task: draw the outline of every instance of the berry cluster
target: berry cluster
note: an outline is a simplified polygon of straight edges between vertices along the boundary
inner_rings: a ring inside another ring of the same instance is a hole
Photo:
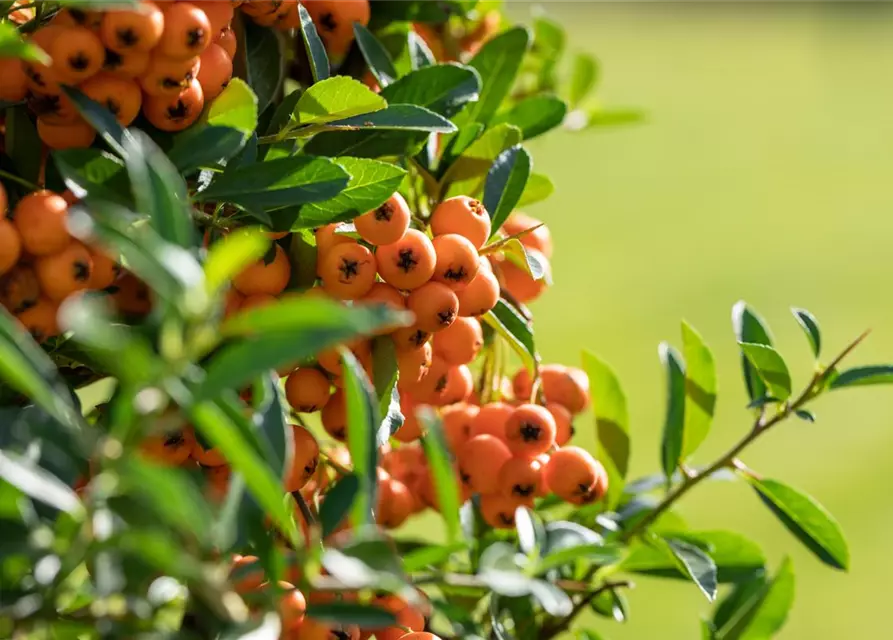
[[[236,39],[230,25],[234,9],[233,3],[227,0],[183,2],[155,2],[144,0],[131,10],[90,11],[74,7],[62,9],[47,23],[32,33],[29,38],[49,56],[49,64],[0,57],[0,100],[15,102],[25,100],[37,117],[37,131],[42,141],[51,149],[90,147],[97,133],[80,115],[62,90],[63,86],[76,87],[88,97],[108,108],[122,125],[128,126],[142,113],[146,120],[161,131],[181,131],[198,120],[205,104],[218,96],[232,76]]]

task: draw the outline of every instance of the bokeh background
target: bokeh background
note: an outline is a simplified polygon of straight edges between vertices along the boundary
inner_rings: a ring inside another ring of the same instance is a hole
[[[791,305],[807,307],[821,319],[828,354],[869,326],[874,332],[853,362],[893,362],[893,250],[893,81],[893,4],[721,4],[548,2],[546,12],[567,26],[571,49],[593,52],[604,65],[599,97],[609,106],[637,106],[648,112],[647,122],[638,126],[551,135],[530,145],[538,171],[552,175],[557,194],[528,211],[550,223],[557,249],[553,264],[555,287],[534,305],[538,345],[545,359],[577,364],[581,348],[590,348],[610,362],[623,380],[629,401],[633,436],[633,472],[657,470],[664,383],[656,348],[661,339],[679,343],[679,321],[683,317],[699,329],[715,351],[721,380],[715,427],[695,462],[722,450],[749,426],[730,318],[730,307],[742,297],[763,313],[797,378],[804,381],[811,367],[808,346],[788,310]],[[805,552],[744,486],[724,482],[701,487],[684,501],[680,510],[693,528],[737,528],[762,544],[775,567],[786,552],[792,556],[798,578],[796,602],[782,639],[886,637],[889,626],[888,577],[893,571],[889,532],[893,523],[893,392],[888,387],[837,392],[816,402],[817,424],[787,423],[744,457],[747,463],[768,477],[779,477],[817,497],[840,520],[852,547],[851,573],[834,573]],[[698,639],[698,616],[710,609],[695,587],[642,579],[631,598],[631,620],[624,625],[593,619],[592,627],[612,639]],[[509,2],[512,17],[529,20],[534,4]],[[576,425],[585,444],[593,443],[593,422],[586,416]]]

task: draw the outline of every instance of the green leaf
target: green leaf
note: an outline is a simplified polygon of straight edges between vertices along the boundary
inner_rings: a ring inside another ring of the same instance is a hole
[[[552,129],[561,125],[567,112],[567,106],[564,101],[553,95],[542,94],[529,97],[517,102],[507,110],[499,114],[493,119],[492,124],[507,123],[518,127],[521,131],[524,140],[532,139]]]
[[[329,78],[329,62],[325,47],[309,14],[303,5],[299,3],[298,8],[300,19],[300,31],[306,54],[311,70],[313,81],[317,82]]]
[[[687,322],[682,321],[683,355],[686,368],[684,422],[684,432],[681,456],[682,461],[694,453],[709,433],[715,409],[717,385],[715,362],[711,351],[699,333]]]
[[[329,157],[346,156],[366,158],[378,158],[404,155],[413,156],[421,149],[429,135],[425,129],[421,131],[410,129],[395,130],[381,129],[376,130],[366,129],[353,131],[330,131],[317,134],[304,147],[304,152]]]
[[[528,179],[527,183],[520,200],[517,204],[517,207],[524,207],[545,200],[553,193],[555,189],[554,185],[549,177],[542,174],[535,173],[531,173]]]
[[[815,414],[807,410],[799,409],[794,412],[797,417],[801,419],[809,422],[814,423],[816,420]]]
[[[175,167],[160,148],[143,131],[133,130],[132,136],[124,139],[125,162],[129,175],[135,203],[138,211],[149,216],[150,223],[164,241],[186,248],[194,247],[197,238],[192,221],[186,185]]]
[[[873,365],[852,368],[844,371],[832,379],[830,386],[831,389],[836,389],[857,386],[863,386],[893,383],[893,365]]]
[[[379,413],[382,417],[382,422],[378,430],[377,441],[380,447],[388,443],[390,439],[404,424],[404,417],[401,410],[399,392],[397,388],[398,374],[396,351],[393,339],[385,336],[375,337],[372,343],[373,373],[373,382],[379,407]]]
[[[479,74],[473,68],[453,63],[422,67],[382,89],[381,95],[391,104],[405,103],[420,106],[447,117],[451,117],[467,104],[478,99],[481,83]]]
[[[716,598],[717,590],[717,567],[711,558],[699,548],[686,542],[676,539],[668,538],[663,541],[672,555],[676,558],[681,568],[699,588],[708,600],[712,602]]]
[[[456,131],[456,127],[452,122],[430,110],[418,105],[392,103],[384,109],[371,113],[330,122],[323,126],[325,131],[378,130],[435,132],[440,133],[451,133]]]
[[[741,342],[760,344],[771,346],[773,341],[767,325],[757,312],[743,301],[738,301],[732,309],[732,319],[734,332],[737,340]],[[750,402],[766,395],[766,387],[762,380],[757,374],[753,366],[742,350],[741,357],[744,381]]]
[[[406,325],[406,315],[392,310],[385,306],[345,308],[333,301],[322,299],[290,298],[273,304],[239,313],[227,320],[221,329],[224,336],[246,336],[221,348],[209,361],[206,368],[206,378],[199,392],[206,397],[212,397],[224,389],[239,389],[261,372],[273,369],[311,357],[323,350],[361,335],[369,335],[384,326]]]
[[[302,125],[315,124],[322,124],[384,109],[387,105],[386,100],[355,79],[345,76],[336,76],[315,83],[304,92],[298,102],[295,114],[298,122]]]
[[[506,124],[500,124],[488,130],[470,146],[460,156],[450,167],[444,176],[442,183],[445,188],[444,199],[457,195],[466,195],[475,197],[482,193],[491,165],[501,153],[521,143],[521,133],[519,128]]]
[[[249,86],[239,78],[232,78],[225,88],[211,104],[204,117],[204,121],[211,126],[220,126],[232,128],[242,132],[246,138],[257,129],[259,111],[258,110],[258,98]]]
[[[36,62],[44,64],[50,64],[51,60],[45,52],[35,45],[22,39],[15,26],[10,22],[2,22],[0,25],[0,58],[18,58],[23,60]]]
[[[131,130],[125,130],[118,122],[114,115],[106,108],[88,97],[75,87],[63,86],[62,91],[73,103],[82,117],[91,125],[109,146],[113,152],[126,159],[125,143],[131,138]]]
[[[418,70],[426,67],[435,65],[436,59],[424,41],[414,30],[410,29],[407,35],[407,41],[411,65],[412,70]]]
[[[319,226],[333,222],[347,221],[375,209],[388,200],[398,188],[407,172],[399,166],[378,160],[344,157],[333,160],[350,176],[349,182],[338,195],[331,199],[306,205],[301,210],[299,218],[309,226]]]
[[[530,586],[530,593],[540,604],[547,613],[554,617],[561,617],[569,615],[573,609],[573,603],[568,595],[561,589],[557,586],[549,582],[542,580],[532,580]]]
[[[0,450],[0,478],[9,483],[31,498],[61,511],[75,515],[79,514],[83,511],[83,507],[78,497],[71,488],[54,475],[27,458],[8,451]]]
[[[530,42],[530,33],[524,27],[515,27],[504,32],[488,41],[470,61],[469,65],[477,70],[481,78],[480,99],[470,107],[467,113],[470,120],[488,124],[513,86],[516,77]]]
[[[352,525],[358,528],[363,525],[372,523],[373,510],[376,506],[378,453],[377,432],[381,422],[374,390],[362,366],[353,354],[348,349],[342,349],[342,357],[344,376],[344,390],[346,401],[347,427],[347,439],[354,472],[358,477],[360,489],[355,500],[351,516]]]
[[[249,20],[244,20],[245,44],[245,58],[247,62],[246,79],[257,98],[257,112],[262,114],[271,103],[281,87],[284,75],[284,57],[279,38],[274,30],[257,25]]]
[[[398,75],[390,55],[380,41],[362,24],[355,22],[353,28],[357,44],[371,72],[379,84],[383,88],[395,81]]]
[[[646,114],[640,110],[628,108],[618,108],[610,109],[599,106],[583,114],[583,119],[581,124],[578,120],[568,127],[574,131],[582,129],[589,129],[639,123],[645,120]],[[575,114],[580,114],[580,111],[576,111]]]
[[[607,565],[614,564],[620,560],[622,555],[620,547],[613,545],[606,545],[602,543],[587,543],[578,545],[560,548],[548,554],[537,563],[535,571],[538,576],[552,569],[571,564],[583,559],[599,565]]]
[[[532,322],[527,320],[512,306],[500,299],[494,308],[482,317],[483,321],[495,329],[497,333],[507,341],[521,358],[526,367],[532,372],[539,357],[535,348]]]
[[[96,149],[76,149],[58,150],[53,153],[53,159],[68,188],[78,197],[83,197],[88,194],[124,206],[133,206],[130,184],[125,166],[121,160],[106,152]]]
[[[667,343],[661,343],[659,350],[660,359],[666,371],[667,379],[667,399],[661,449],[662,468],[667,478],[671,477],[680,463],[683,446],[685,414],[686,392],[685,363],[679,353]]]
[[[496,234],[502,225],[512,212],[520,199],[529,178],[532,162],[529,153],[521,146],[517,145],[499,154],[494,161],[488,172],[484,188],[483,202],[491,218],[492,236]]]
[[[771,395],[780,400],[786,400],[792,394],[792,384],[789,371],[781,355],[772,347],[761,344],[739,342],[740,347],[745,356],[750,362],[756,374],[763,382]]]
[[[720,636],[716,632],[722,630],[728,633],[733,628],[737,627],[739,632],[745,628],[765,593],[768,581],[765,571],[753,575],[752,579],[736,582],[724,598],[717,603],[711,622],[711,628],[715,635],[709,640],[717,640]]]
[[[739,638],[743,640],[760,640],[775,637],[784,625],[794,601],[795,581],[792,563],[789,558],[785,557],[780,568],[766,588],[755,611],[748,616],[749,624],[739,635],[734,630],[730,633],[717,635],[717,640],[731,640]]]
[[[435,413],[429,407],[421,407],[417,416],[421,424],[424,435],[422,441],[432,478],[440,512],[445,522],[447,542],[453,544],[459,541],[461,534],[461,527],[459,519],[460,491],[442,423]]]
[[[242,227],[238,230],[229,234],[209,247],[204,267],[206,289],[210,295],[220,290],[245,268],[263,257],[270,246],[270,239],[262,229]]]
[[[776,480],[766,479],[759,480],[745,475],[763,501],[791,533],[825,564],[837,569],[848,570],[849,564],[849,554],[848,547],[840,526],[830,513],[810,496]]]
[[[249,424],[256,432],[261,444],[261,450],[272,469],[281,477],[286,469],[286,462],[293,454],[294,446],[292,434],[293,430],[286,417],[287,404],[284,398],[284,392],[280,387],[278,374],[273,375],[268,372],[262,375],[253,385],[252,402],[254,413]]]
[[[31,183],[38,183],[41,171],[43,144],[25,106],[21,106],[6,108],[5,132],[4,141],[5,153],[10,157],[18,175]]]
[[[514,264],[525,271],[535,280],[540,280],[545,279],[547,283],[551,284],[551,274],[548,263],[543,261],[539,252],[534,253],[533,251],[523,245],[518,238],[509,238],[501,246],[501,252]]]
[[[275,208],[321,201],[333,198],[347,186],[350,175],[329,159],[302,155],[276,159],[239,168],[227,173],[226,178],[216,180],[205,190],[195,195],[200,201],[213,201],[228,202],[251,209]]]
[[[343,625],[354,625],[371,628],[383,628],[396,624],[396,618],[393,613],[375,606],[338,601],[324,604],[309,604],[306,615],[315,620]]]
[[[360,482],[356,474],[348,474],[340,479],[326,494],[319,511],[319,518],[322,529],[322,538],[326,538],[336,531],[350,512],[354,504],[360,489]]]
[[[598,82],[600,71],[598,61],[591,55],[587,53],[579,53],[574,56],[571,74],[569,93],[569,100],[571,108],[576,108],[588,95]]]
[[[792,308],[791,310],[802,329],[809,342],[815,357],[818,358],[821,351],[821,334],[818,322],[814,315],[805,309],[797,308]]]
[[[404,570],[410,574],[420,571],[428,567],[441,565],[449,559],[453,554],[466,549],[465,543],[457,543],[450,545],[432,545],[422,546],[407,553],[402,555]]]

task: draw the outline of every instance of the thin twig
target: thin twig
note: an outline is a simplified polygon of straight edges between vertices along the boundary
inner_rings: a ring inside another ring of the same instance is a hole
[[[19,184],[32,191],[35,191],[39,189],[39,186],[25,179],[3,170],[0,170],[0,178],[4,178],[11,181]]]
[[[543,630],[541,637],[544,640],[554,637],[562,633],[568,629],[576,617],[596,598],[607,591],[619,588],[633,588],[635,584],[628,580],[621,580],[613,582],[606,582],[598,588],[590,592],[578,601],[570,613],[553,626],[550,626]]]

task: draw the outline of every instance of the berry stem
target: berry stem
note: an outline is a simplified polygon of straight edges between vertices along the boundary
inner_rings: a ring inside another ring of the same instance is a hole
[[[39,186],[27,180],[16,175],[0,169],[0,177],[11,181],[21,185],[26,188],[30,191],[37,191],[41,188]]]

